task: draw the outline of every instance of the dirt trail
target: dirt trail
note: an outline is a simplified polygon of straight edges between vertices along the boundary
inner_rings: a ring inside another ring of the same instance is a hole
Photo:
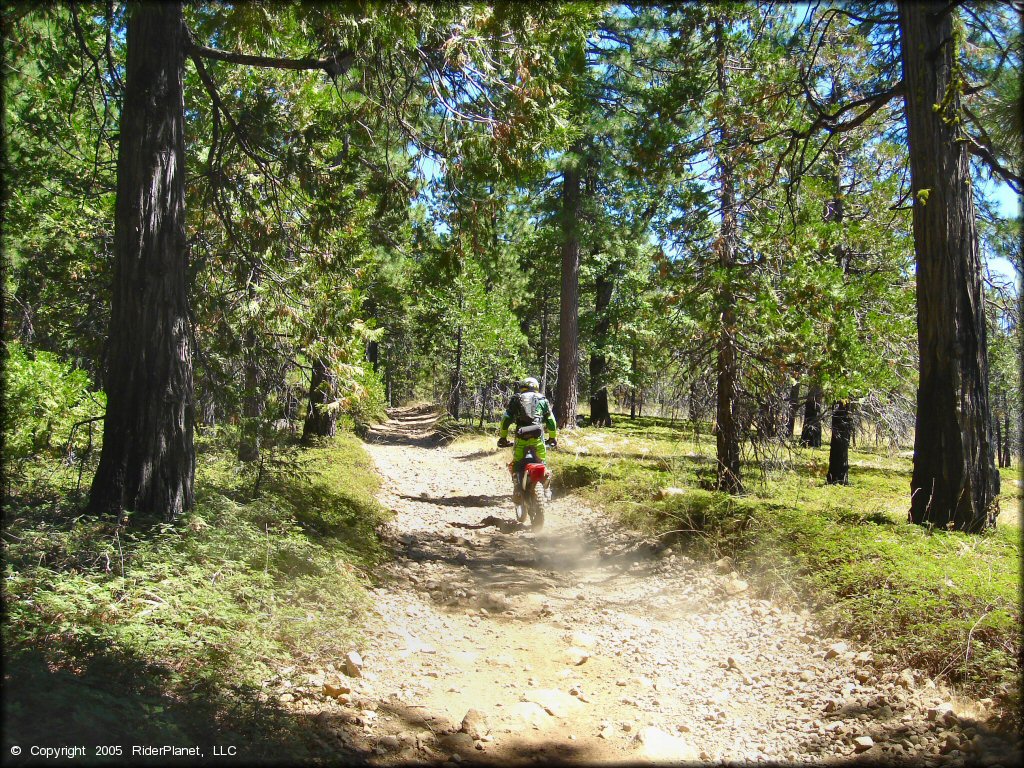
[[[367,447],[384,479],[381,501],[396,513],[387,533],[397,552],[390,582],[374,592],[376,619],[363,655],[363,677],[352,682],[353,721],[363,734],[347,746],[371,750],[371,761],[383,765],[407,762],[566,762],[582,764],[635,761],[844,762],[850,758],[920,764],[1011,763],[1014,758],[972,719],[979,709],[906,670],[902,677],[876,667],[869,648],[846,647],[818,634],[807,611],[799,614],[756,598],[727,563],[701,564],[623,529],[570,496],[550,503],[546,528],[536,533],[514,526],[471,528],[489,517],[514,523],[504,465],[508,452],[477,444],[444,447],[432,437],[433,412],[406,408],[371,433]],[[471,708],[486,720],[479,728],[459,728]]]

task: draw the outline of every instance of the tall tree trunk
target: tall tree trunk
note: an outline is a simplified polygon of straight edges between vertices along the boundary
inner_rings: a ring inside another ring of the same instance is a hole
[[[800,446],[817,448],[821,446],[821,423],[823,414],[822,403],[822,391],[819,385],[815,382],[810,385],[805,403],[800,441]]]
[[[1009,469],[1012,465],[1011,444],[1011,434],[1009,408],[1006,396],[1004,395],[1003,433],[1004,466]]]
[[[607,347],[610,324],[608,312],[614,285],[614,271],[610,268],[597,276],[596,281],[594,350],[591,354],[589,368],[591,393],[590,400],[591,417],[590,422],[592,426],[612,426],[609,408],[606,375],[607,362],[604,352]]]
[[[582,147],[575,145],[573,160],[567,164],[564,174],[562,217],[563,239],[562,247],[559,334],[559,356],[555,406],[555,416],[560,429],[575,429],[578,400],[578,303],[580,256],[579,223],[581,195],[581,174],[579,155]]]
[[[313,362],[309,398],[309,405],[303,429],[302,442],[308,444],[314,437],[333,437],[336,433],[337,409],[329,406],[336,400],[336,378],[324,359],[318,357]]]
[[[448,410],[450,415],[458,421],[461,409],[462,367],[463,337],[463,331],[461,323],[457,330],[454,368],[450,375],[450,390],[448,406]]]
[[[637,415],[636,410],[636,397],[637,389],[636,385],[637,369],[637,348],[635,340],[632,347],[631,364],[630,406],[630,419],[635,419]]]
[[[137,3],[130,6],[127,34],[126,89],[121,117],[115,212],[114,273],[106,382],[107,403],[102,453],[91,491],[89,509],[97,514],[127,510],[171,520],[193,506],[195,465],[192,342],[188,312],[184,185],[184,110],[182,84],[185,41],[181,3]]]
[[[832,412],[831,437],[829,449],[829,463],[826,479],[827,484],[849,485],[849,449],[852,438],[853,424],[847,400],[839,400],[833,404]],[[843,243],[842,234],[845,210],[842,183],[842,171],[845,159],[841,136],[836,139],[836,146],[833,158],[833,196],[829,203],[824,217],[825,221],[835,223],[838,231],[833,253],[836,264],[841,270],[845,279],[850,267],[848,250]],[[842,96],[842,92],[837,88],[834,95],[838,101]]]
[[[264,403],[261,391],[257,354],[255,349],[256,341],[256,331],[250,326],[244,333],[244,386],[241,433],[238,450],[238,460],[245,462],[258,461],[260,454],[260,425]]]
[[[1004,452],[1002,446],[1002,439],[1001,424],[998,415],[994,420],[994,427],[998,461],[997,462],[998,468],[1002,469],[1006,467]]]
[[[378,373],[379,361],[379,342],[371,340],[367,342],[365,355],[367,360],[370,364],[374,373]]]
[[[208,392],[200,399],[200,420],[204,427],[214,427],[216,424],[216,402],[213,396]]]
[[[789,409],[786,430],[786,437],[791,440],[794,436],[796,418],[800,403],[799,395],[800,393],[800,383],[796,382],[791,386],[789,396]]]
[[[548,291],[544,288],[544,294],[541,298],[541,390],[546,397],[548,394]]]
[[[724,25],[720,17],[715,23],[715,36],[717,59],[717,82],[723,110],[716,119],[719,124],[719,147],[717,154],[721,226],[718,242],[718,266],[725,275],[717,297],[721,315],[721,326],[717,349],[717,404],[716,408],[717,488],[730,493],[740,493],[743,489],[740,471],[739,435],[734,412],[738,366],[735,341],[736,321],[735,298],[732,291],[731,274],[735,267],[735,252],[737,219],[734,180],[731,154],[732,150],[728,118],[724,113],[724,106],[729,97],[727,74]]]
[[[987,343],[978,241],[968,153],[961,138],[959,84],[953,77],[958,36],[953,30],[953,3],[898,2],[912,189],[914,195],[913,220],[917,273],[919,374],[910,519],[916,523],[976,533],[995,524],[999,477],[995,464],[988,394]]]
[[[848,401],[840,400],[834,404],[832,414],[832,432],[830,446],[828,471],[826,480],[828,484],[849,485],[849,449],[853,426],[853,422]]]

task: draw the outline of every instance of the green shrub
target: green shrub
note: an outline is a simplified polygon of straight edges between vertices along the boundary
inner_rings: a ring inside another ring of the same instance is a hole
[[[3,395],[4,471],[10,476],[20,476],[29,460],[44,453],[50,458],[69,458],[88,449],[91,434],[96,443],[100,435],[91,432],[96,427],[90,420],[98,420],[104,413],[105,395],[91,391],[91,383],[86,373],[60,361],[55,355],[40,350],[29,356],[19,342],[7,343]]]
[[[383,382],[379,373],[373,371],[371,367],[365,367],[357,379],[358,389],[355,395],[349,402],[345,410],[350,414],[359,430],[365,429],[368,425],[381,422],[386,418],[386,397]]]
[[[357,438],[342,432],[335,439],[300,453],[301,471],[269,473],[257,498],[251,495],[250,479],[230,450],[210,447],[198,457],[196,509],[176,523],[147,528],[120,527],[115,519],[81,516],[27,499],[8,500],[3,544],[5,588],[4,646],[9,659],[21,663],[39,655],[49,668],[82,670],[103,659],[115,670],[131,671],[128,694],[142,679],[183,701],[202,705],[216,699],[228,710],[249,707],[260,689],[283,666],[325,664],[358,645],[361,622],[368,606],[369,570],[386,556],[376,530],[387,514],[374,499],[378,479]],[[19,727],[33,727],[27,718]]]

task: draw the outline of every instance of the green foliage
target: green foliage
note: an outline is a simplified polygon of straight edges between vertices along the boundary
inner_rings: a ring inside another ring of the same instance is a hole
[[[184,671],[236,669],[256,681],[260,665],[300,649],[337,648],[345,639],[323,628],[318,600],[356,617],[363,570],[380,558],[373,527],[380,514],[362,490],[372,474],[349,435],[314,451],[298,451],[288,430],[305,414],[312,363],[323,362],[335,380],[328,407],[361,425],[382,418],[385,406],[418,398],[454,402],[483,421],[501,402],[508,381],[527,372],[555,385],[561,248],[566,224],[580,237],[580,353],[604,359],[598,383],[584,369],[580,383],[688,415],[686,428],[638,419],[601,434],[611,452],[554,457],[562,488],[594,492],[628,521],[687,533],[708,554],[731,549],[830,599],[838,626],[883,638],[919,638],[892,654],[947,670],[973,686],[1000,685],[1008,652],[1006,580],[979,583],[962,570],[979,558],[1008,562],[998,534],[982,537],[957,567],[942,546],[973,547],[967,540],[895,527],[906,499],[905,465],[857,453],[852,474],[857,499],[813,484],[824,469],[816,453],[791,454],[769,425],[793,381],[813,382],[828,399],[878,404],[911,402],[915,387],[914,294],[905,148],[894,103],[874,113],[834,110],[894,84],[898,46],[890,28],[817,7],[796,13],[784,6],[690,4],[622,6],[577,3],[188,5],[184,15],[198,43],[277,58],[352,53],[350,69],[334,74],[204,62],[217,98],[190,60],[185,67],[187,216],[200,466],[197,509],[184,526],[143,534],[73,515],[74,457],[81,476],[103,403],[89,392],[101,375],[113,261],[113,208],[126,23],[125,6],[14,6],[4,9],[8,205],[5,224],[7,344],[3,465],[15,507],[9,584],[17,648],[65,640],[67,650],[108,648]],[[998,5],[962,6],[961,75],[972,84],[960,122],[999,163],[1020,174],[1020,35],[1013,13]],[[699,435],[714,409],[714,351],[727,329],[740,353],[736,412],[749,446],[770,432],[787,473],[766,472],[761,495],[732,500],[704,489],[716,472]],[[1019,296],[1009,288],[988,296],[993,415],[1019,422]],[[1019,223],[994,220],[985,237],[990,253],[1020,266]],[[729,168],[738,215],[732,264],[722,265],[722,179]],[[583,191],[578,221],[563,220],[563,172],[578,167]],[[864,122],[835,137],[811,130],[824,112]],[[229,446],[257,438],[262,451],[245,467],[228,458]],[[909,556],[924,565],[902,589],[890,568]],[[728,88],[718,86],[716,39],[727,49]],[[947,569],[956,588],[935,591],[937,567]],[[598,308],[597,283],[613,285],[607,307]],[[441,425],[451,435],[473,431],[455,418]],[[968,635],[973,656],[958,660]],[[658,498],[667,485],[687,492]]]
[[[5,157],[4,170],[5,191],[4,252],[6,270],[4,336],[55,353],[98,379],[109,310],[114,197],[118,84],[115,75],[99,77],[103,62],[91,60],[109,46],[112,58],[121,56],[122,41],[105,35],[105,12],[85,13],[67,6],[30,7],[22,5],[4,8]],[[84,52],[77,42],[79,33],[89,52]]]
[[[357,379],[353,395],[345,411],[353,418],[357,428],[362,429],[371,424],[380,422],[386,419],[386,403],[384,387],[380,374],[368,367],[364,367]]]
[[[9,658],[21,658],[30,651],[46,654],[52,666],[78,665],[84,659],[105,655],[140,661],[159,672],[163,687],[184,692],[206,680],[224,695],[237,688],[258,688],[282,664],[313,664],[333,660],[358,643],[359,625],[367,605],[368,571],[385,556],[374,530],[385,514],[373,499],[377,481],[370,461],[353,435],[344,433],[327,445],[303,452],[289,471],[268,476],[262,494],[252,499],[242,468],[224,451],[207,450],[198,470],[199,497],[194,512],[176,526],[162,525],[152,530],[123,529],[113,521],[53,513],[50,508],[25,502],[9,504],[4,545],[6,599],[4,642]]]
[[[5,346],[3,401],[4,471],[10,480],[21,475],[27,462],[43,454],[51,461],[58,458],[69,462],[92,447],[92,433],[102,433],[102,424],[95,421],[102,416],[105,399],[102,393],[94,393],[88,374],[63,362],[54,354],[38,351],[31,358],[19,342],[9,342]]]

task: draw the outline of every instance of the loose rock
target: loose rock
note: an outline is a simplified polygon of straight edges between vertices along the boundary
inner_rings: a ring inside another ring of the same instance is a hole
[[[564,692],[552,689],[539,689],[523,695],[526,702],[532,702],[540,706],[549,714],[555,717],[565,718],[573,711],[582,707],[578,699]]]
[[[345,672],[348,676],[357,678],[362,676],[363,661],[359,653],[353,650],[348,653],[345,658],[343,664]]]
[[[565,658],[568,663],[574,666],[580,666],[590,659],[590,653],[586,650],[579,647],[570,647],[565,653]]]
[[[699,752],[682,738],[671,735],[655,727],[646,727],[637,734],[634,741],[647,759],[657,762],[666,762],[691,761],[699,759]]]
[[[505,709],[505,714],[511,722],[513,731],[523,727],[542,729],[552,724],[552,719],[542,706],[534,702],[525,701],[515,703]]]
[[[957,719],[952,704],[948,702],[945,702],[929,709],[927,713],[929,720],[937,722],[945,725],[949,725],[955,723]]]
[[[854,743],[855,751],[862,752],[872,748],[876,744],[871,736],[865,735],[856,737],[853,741]]]
[[[482,739],[490,730],[486,716],[477,709],[469,709],[463,719],[460,727],[460,731],[469,735],[474,739]]]
[[[346,694],[351,693],[351,687],[335,675],[326,679],[323,683],[321,691],[324,695],[333,698],[338,698]]]
[[[837,657],[847,652],[848,648],[847,644],[843,642],[838,642],[829,647],[825,654],[824,658],[827,660]]]
[[[724,589],[728,595],[732,596],[743,592],[747,590],[749,586],[747,581],[737,578],[732,578],[726,582]]]

